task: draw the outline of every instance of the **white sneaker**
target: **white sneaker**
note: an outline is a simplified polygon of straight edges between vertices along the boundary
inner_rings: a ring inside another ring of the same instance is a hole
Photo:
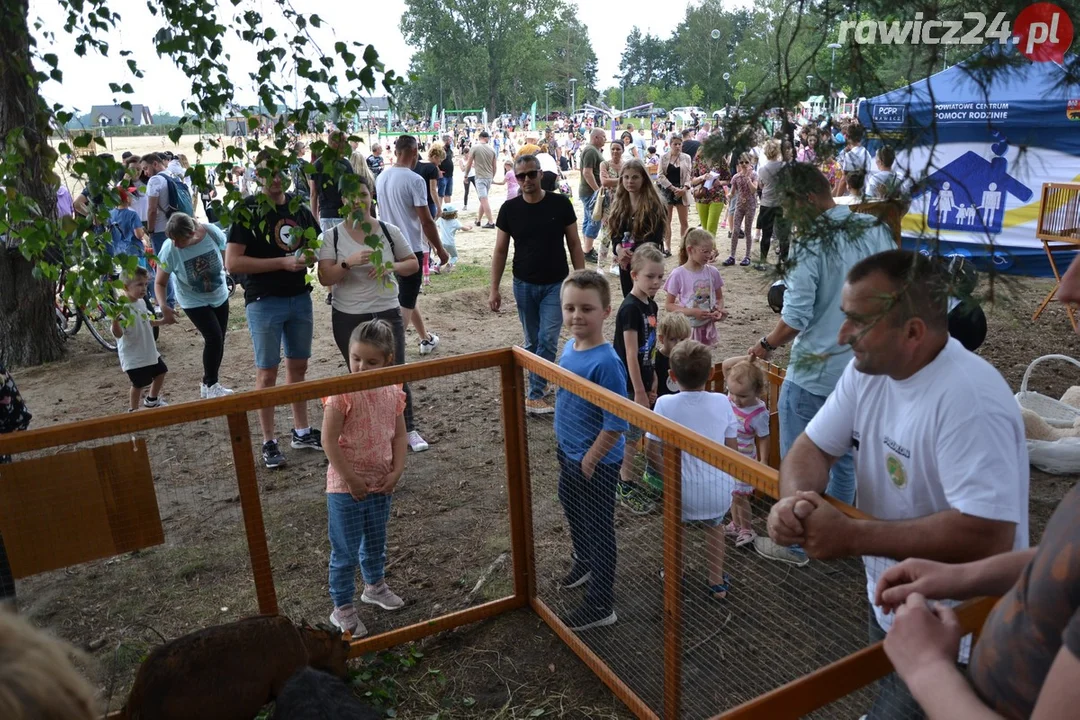
[[[408,432],[408,444],[410,449],[414,452],[421,452],[429,449],[429,445],[416,430]]]
[[[609,274],[616,276],[620,274],[619,268],[617,265],[613,265],[608,269]]]
[[[208,387],[203,385],[203,397],[209,399],[225,397],[234,394],[235,390],[224,387],[220,383],[216,383],[213,385]]]
[[[429,332],[427,339],[420,342],[419,349],[419,355],[427,355],[432,353],[438,346],[440,341],[438,336],[436,334]]]
[[[200,399],[206,399],[208,386],[200,382]]]
[[[148,408],[153,408],[166,407],[170,404],[163,399],[159,397],[156,401],[152,402],[146,397],[144,397],[142,403],[143,407]]]

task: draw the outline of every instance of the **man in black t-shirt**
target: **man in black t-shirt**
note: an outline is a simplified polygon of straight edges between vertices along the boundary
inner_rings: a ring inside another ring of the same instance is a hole
[[[440,163],[439,168],[442,174],[438,181],[438,192],[442,200],[443,205],[450,203],[452,201],[454,165],[453,139],[451,135],[447,134],[443,138],[446,155],[445,159]]]
[[[683,146],[683,152],[689,155],[692,161],[695,159],[696,155],[700,148],[701,142],[695,139],[693,132],[689,129],[682,130]]]
[[[256,159],[263,192],[245,199],[230,230],[225,256],[226,268],[233,275],[244,274],[246,317],[254,348],[256,371],[256,389],[274,386],[277,382],[281,348],[284,343],[286,383],[302,382],[305,377],[312,346],[313,320],[310,286],[306,281],[306,271],[316,258],[306,244],[318,233],[316,221],[306,206],[300,205],[294,212],[289,206],[293,196],[284,193],[282,176],[277,173],[262,177],[269,154],[263,150]],[[292,404],[294,427],[291,437],[291,448],[322,450],[320,431],[309,426],[306,402]],[[267,468],[281,467],[285,462],[275,436],[274,411],[272,407],[260,410],[259,418],[263,436],[263,458]]]
[[[491,309],[497,312],[501,306],[500,282],[504,272],[511,238],[514,244],[513,275],[514,296],[525,337],[525,349],[549,361],[555,360],[562,320],[560,293],[562,283],[570,272],[564,247],[568,250],[574,269],[583,269],[585,261],[578,232],[576,215],[569,197],[555,193],[548,193],[541,188],[540,162],[534,155],[522,155],[516,159],[514,170],[521,189],[520,195],[502,204],[496,221],[497,235],[492,264],[492,282],[489,301]],[[554,404],[545,396],[546,380],[530,373],[526,411],[531,414],[554,413]]]
[[[319,224],[322,230],[327,230],[341,222],[343,202],[340,190],[340,180],[342,175],[353,174],[354,170],[348,158],[351,149],[345,133],[336,130],[329,137],[329,145],[339,156],[332,163],[333,167],[328,167],[321,157],[314,162],[315,172],[309,180],[310,199],[312,215],[319,218]]]

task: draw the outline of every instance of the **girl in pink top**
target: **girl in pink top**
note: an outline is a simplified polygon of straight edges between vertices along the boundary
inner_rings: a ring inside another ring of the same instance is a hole
[[[389,610],[399,609],[405,604],[385,583],[387,525],[391,503],[391,495],[403,472],[408,440],[404,418],[405,394],[400,386],[392,385],[330,397],[325,400],[323,428],[323,447],[329,461],[327,480],[328,531],[331,547],[329,567],[329,590],[335,607],[329,619],[332,624],[356,638],[368,634],[354,607],[355,575],[358,560],[364,582],[361,601]],[[382,319],[360,324],[352,333],[349,344],[350,373],[362,372],[394,365],[395,343],[392,326]]]
[[[728,391],[728,397],[738,423],[737,446],[740,453],[764,464],[768,464],[770,426],[768,409],[761,398],[765,390],[765,378],[761,368],[754,364],[751,358],[741,357],[725,361],[723,369]],[[732,496],[732,520],[725,528],[725,534],[734,538],[736,547],[752,544],[757,535],[752,527],[752,517],[749,499],[754,495],[754,486],[736,481]]]
[[[513,162],[509,160],[504,161],[504,177],[502,181],[493,181],[493,184],[501,184],[507,186],[506,201],[517,197],[520,193],[520,187],[513,169]]]
[[[729,234],[731,241],[731,254],[722,264],[727,267],[735,264],[739,241],[740,232],[745,233],[746,245],[746,254],[739,265],[749,266],[753,240],[752,231],[753,223],[758,203],[757,193],[758,187],[758,175],[753,171],[750,154],[743,153],[738,160],[738,171],[731,181],[732,193],[736,196],[733,221]]]
[[[691,326],[691,338],[708,346],[716,346],[718,338],[716,323],[728,314],[724,311],[723,280],[718,270],[709,264],[715,253],[715,245],[713,235],[701,228],[694,228],[685,235],[679,256],[681,265],[673,270],[664,286],[666,296],[665,311],[687,315]]]

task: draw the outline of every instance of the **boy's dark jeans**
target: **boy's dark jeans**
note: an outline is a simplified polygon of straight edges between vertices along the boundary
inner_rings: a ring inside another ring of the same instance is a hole
[[[558,493],[569,525],[573,549],[576,559],[592,572],[585,603],[593,607],[608,610],[613,608],[613,590],[617,554],[614,525],[615,492],[619,477],[620,463],[598,463],[592,477],[587,479],[583,476],[580,463],[569,459],[560,448],[557,453],[560,466]]]

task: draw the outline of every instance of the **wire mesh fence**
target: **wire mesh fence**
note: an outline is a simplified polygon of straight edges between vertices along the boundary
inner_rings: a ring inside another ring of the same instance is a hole
[[[338,439],[357,475],[350,479],[331,466],[330,452],[291,447],[293,443],[278,439],[287,464],[275,470],[258,463],[258,483],[279,607],[283,613],[325,623],[335,609],[351,604],[360,623],[356,637],[382,633],[513,594],[504,440],[499,408],[500,380],[498,369],[489,368],[411,384],[414,423],[424,430],[428,451],[411,452],[405,437],[394,447],[395,420],[403,414],[394,412],[405,397],[396,386],[321,398],[307,403],[311,426],[323,428],[328,409],[344,419]],[[278,406],[275,415],[279,438],[291,434],[292,412],[288,406]],[[386,489],[385,475],[393,474],[395,455],[402,451],[403,473]],[[256,454],[261,451],[258,420],[250,413]],[[355,479],[367,484],[366,494],[359,500],[350,484]],[[437,425],[436,412],[446,420]]]
[[[0,466],[0,513],[5,545],[16,578],[17,603],[22,613],[96,656],[100,683],[111,707],[120,706],[140,661],[159,642],[208,626],[258,613],[226,419],[218,417],[173,425],[168,430],[127,433],[14,455],[13,464]]]
[[[671,434],[656,414],[639,419],[636,412],[550,370],[545,373],[555,387],[555,414],[530,418],[528,436],[537,596],[646,708],[643,716],[711,718],[868,646],[866,579],[860,560],[810,561],[802,553],[777,546],[767,538],[766,521],[777,490],[775,471],[717,448],[736,433],[726,430],[733,417],[726,394],[699,392],[665,404],[663,415],[681,421],[714,443],[695,442],[682,433]],[[858,717],[868,704],[864,693],[842,700],[843,713]],[[592,469],[589,451],[599,449],[603,460]],[[602,444],[605,431],[618,436]],[[679,582],[667,582],[673,571]]]

